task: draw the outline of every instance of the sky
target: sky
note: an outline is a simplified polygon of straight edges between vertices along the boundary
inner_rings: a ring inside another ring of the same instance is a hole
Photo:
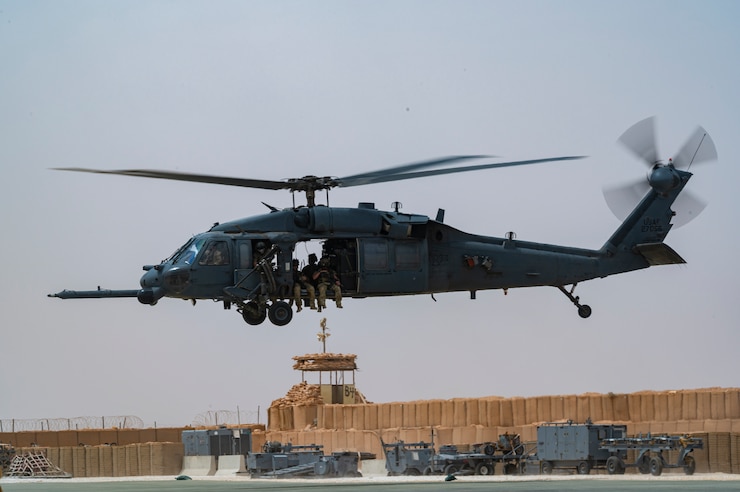
[[[239,409],[242,420],[266,422],[266,408],[302,378],[293,368],[292,356],[322,351],[316,336],[323,316],[331,332],[326,351],[358,355],[357,388],[372,402],[493,396],[506,397],[740,386],[738,278],[740,168],[732,161],[740,152],[740,33],[736,25],[740,4],[733,1],[348,1],[0,1],[0,196],[4,265],[0,293],[0,420],[131,415],[148,426],[189,426],[203,413]],[[289,192],[54,171],[54,167],[143,168],[273,180],[312,175],[344,176],[447,155],[485,154],[513,160],[584,154],[585,159],[332,190],[330,205],[352,207],[367,201],[384,210],[401,201],[403,212],[433,216],[443,207],[447,224],[467,232],[501,237],[511,230],[522,240],[598,249],[619,225],[603,199],[603,187],[645,177],[646,167],[616,142],[632,124],[655,114],[660,155],[666,160],[700,124],[717,145],[718,162],[694,167],[688,190],[710,203],[700,217],[670,233],[665,241],[688,261],[685,265],[663,266],[578,284],[576,293],[594,312],[586,321],[557,289],[549,287],[478,292],[475,301],[460,293],[344,301],[344,310],[302,311],[288,326],[247,326],[238,313],[214,302],[164,299],[152,308],[133,299],[61,300],[46,297],[63,289],[136,289],[145,264],[159,263],[188,239],[215,223],[268,212],[262,202],[281,208],[292,206]]]

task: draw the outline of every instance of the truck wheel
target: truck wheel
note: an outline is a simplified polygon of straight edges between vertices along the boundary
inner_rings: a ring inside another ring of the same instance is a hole
[[[619,457],[615,456],[612,456],[607,459],[606,466],[607,471],[609,475],[618,474],[624,474],[624,467]]]
[[[644,455],[641,461],[638,465],[638,469],[641,474],[646,474],[650,473],[650,458],[648,454]]]
[[[693,457],[687,455],[684,459],[684,464],[683,468],[686,475],[692,475],[694,474],[696,465]]]
[[[578,474],[583,475],[587,475],[591,472],[590,471],[591,468],[589,463],[585,461],[583,461],[578,464],[577,469]]]
[[[444,474],[447,475],[453,474],[457,472],[458,472],[459,468],[456,465],[452,464],[448,464],[444,469]]]
[[[494,475],[495,472],[494,465],[490,463],[481,462],[476,465],[475,470],[475,475],[481,475],[485,476],[490,475]]]
[[[552,474],[553,468],[553,466],[551,462],[546,461],[541,464],[542,473],[548,475]]]
[[[494,445],[489,443],[484,446],[482,450],[484,454],[491,456],[494,454],[496,449]]]
[[[661,458],[655,455],[650,461],[650,473],[655,476],[660,476],[662,472],[663,467],[663,463]]]
[[[419,470],[415,468],[407,468],[405,472],[404,471],[404,475],[409,476],[418,476],[421,474]]]

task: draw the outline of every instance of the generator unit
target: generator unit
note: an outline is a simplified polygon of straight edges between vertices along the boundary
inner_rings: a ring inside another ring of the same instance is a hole
[[[182,439],[184,446],[184,452],[185,456],[201,456],[246,455],[251,451],[252,443],[252,433],[251,429],[236,429],[221,428],[210,430],[186,430],[182,432]]]
[[[601,441],[607,439],[619,439],[627,437],[627,430],[626,425],[597,425],[587,421],[583,424],[577,424],[570,421],[564,423],[546,423],[537,428],[537,448],[536,459],[539,463],[542,473],[549,474],[556,468],[575,468],[579,474],[589,474],[591,469],[600,468],[605,468],[607,461],[615,452],[601,447]],[[622,460],[626,459],[626,451],[621,450],[617,452]]]

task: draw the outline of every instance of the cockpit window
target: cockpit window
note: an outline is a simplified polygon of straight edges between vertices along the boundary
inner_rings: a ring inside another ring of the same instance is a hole
[[[195,258],[205,242],[205,238],[194,238],[183,248],[173,263],[180,264],[185,264],[189,265],[192,264]]]
[[[199,265],[207,265],[211,266],[226,265],[230,263],[227,245],[225,241],[216,241],[209,243],[199,261]]]

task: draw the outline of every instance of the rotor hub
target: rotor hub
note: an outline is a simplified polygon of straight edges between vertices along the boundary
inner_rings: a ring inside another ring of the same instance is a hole
[[[665,165],[657,164],[648,177],[648,182],[652,188],[661,193],[665,193],[674,189],[680,185],[681,179],[675,169],[672,165]]]

